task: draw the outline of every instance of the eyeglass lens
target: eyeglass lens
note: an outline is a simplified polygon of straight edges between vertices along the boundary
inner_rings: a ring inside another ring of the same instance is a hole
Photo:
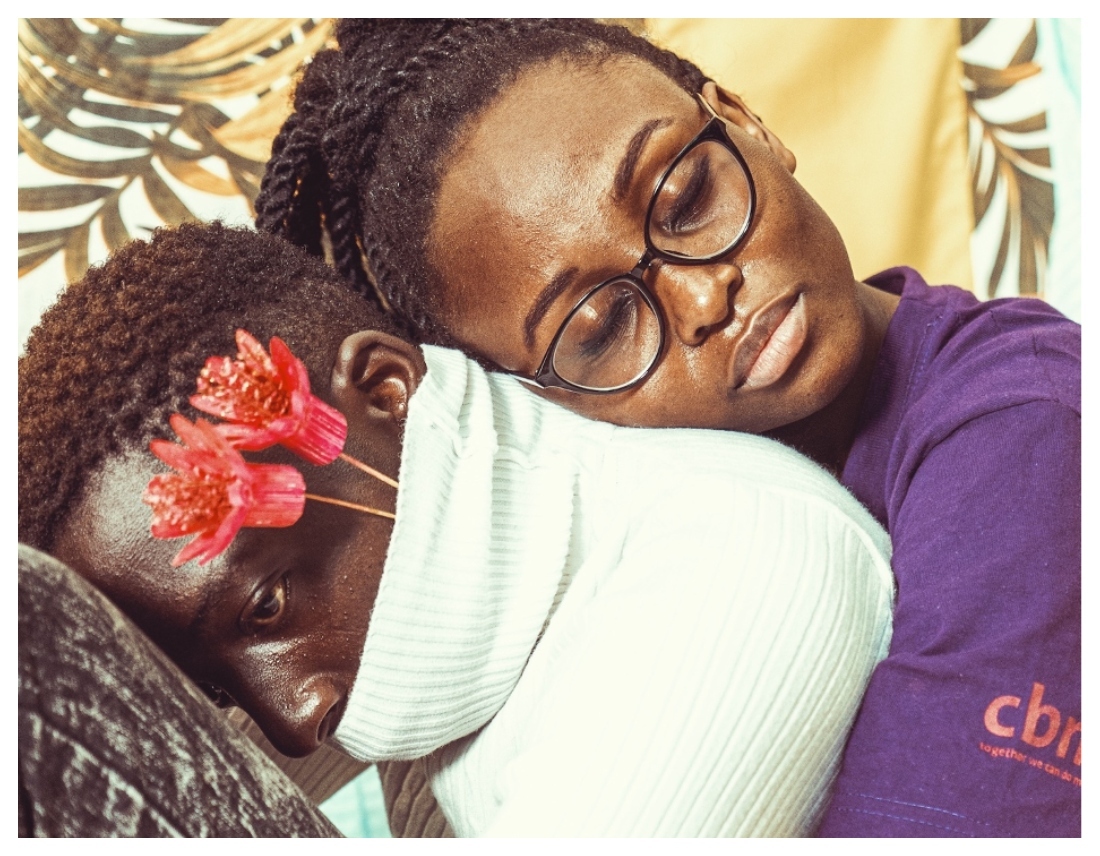
[[[690,259],[715,257],[728,249],[744,234],[750,214],[751,194],[749,180],[740,162],[732,152],[718,141],[706,140],[695,146],[680,159],[667,176],[658,191],[646,227],[651,245],[663,253]]]
[[[627,385],[642,376],[651,366],[660,348],[660,322],[655,312],[635,282],[626,278],[610,280],[592,293],[573,313],[566,322],[554,351],[553,366],[559,377],[583,388],[596,390],[616,388]]]
[[[751,212],[751,190],[749,180],[738,158],[718,141],[704,140],[687,152],[673,167],[658,189],[646,225],[650,245],[662,254],[687,259],[704,259],[719,256],[733,246],[745,232]],[[571,314],[564,325],[554,351],[553,368],[559,377],[583,389],[606,390],[627,386],[647,373],[659,355],[661,341],[659,317],[635,281],[625,277],[612,279],[593,291]]]

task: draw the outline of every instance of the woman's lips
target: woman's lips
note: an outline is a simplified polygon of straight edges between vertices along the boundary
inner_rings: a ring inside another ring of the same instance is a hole
[[[804,302],[799,294],[776,301],[759,312],[752,321],[749,329],[735,348],[731,371],[731,384],[734,389],[758,389],[771,385],[781,378],[796,358],[805,342],[807,331]]]

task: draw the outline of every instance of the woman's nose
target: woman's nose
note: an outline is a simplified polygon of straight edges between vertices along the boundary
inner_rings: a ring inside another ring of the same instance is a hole
[[[334,732],[345,703],[344,696],[330,679],[323,677],[314,677],[301,682],[282,681],[280,686],[260,686],[236,699],[253,719],[275,747],[283,754],[292,757],[304,756],[314,751]]]
[[[653,289],[664,311],[672,334],[687,346],[701,345],[711,333],[728,323],[733,313],[733,298],[742,282],[741,270],[737,265],[722,263],[688,266],[665,263],[654,274]]]

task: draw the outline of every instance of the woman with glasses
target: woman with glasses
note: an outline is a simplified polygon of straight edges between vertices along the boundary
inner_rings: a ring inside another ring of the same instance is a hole
[[[426,341],[457,345],[489,366],[518,375],[547,398],[588,417],[626,425],[725,428],[778,438],[829,468],[891,531],[899,595],[891,653],[872,677],[820,835],[1077,835],[1080,822],[1080,328],[1043,303],[1018,299],[982,304],[961,289],[928,286],[914,270],[897,268],[858,282],[835,225],[794,178],[795,158],[753,111],[690,64],[621,28],[585,21],[447,21],[379,22],[347,20],[337,28],[339,48],[319,54],[304,74],[257,200],[258,225],[321,253],[323,232],[336,265],[364,295],[394,309]]]

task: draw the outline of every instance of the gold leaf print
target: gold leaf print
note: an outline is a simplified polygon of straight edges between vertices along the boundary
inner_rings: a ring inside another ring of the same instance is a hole
[[[994,121],[987,117],[989,113],[1001,114],[1013,88],[1039,74],[1042,68],[1035,60],[1038,33],[1033,20],[1009,59],[1001,68],[963,61],[964,87],[968,96],[969,156],[976,223],[985,226],[988,218],[999,217],[1002,221],[994,227],[999,236],[984,297],[996,297],[1010,269],[1017,272],[1019,294],[1042,295],[1055,210],[1049,147],[1045,144],[1046,114],[1042,111]],[[988,19],[960,19],[963,47],[997,24]],[[986,104],[1000,98],[998,111],[986,110]],[[994,199],[1003,200],[1003,204],[994,206]]]
[[[289,85],[301,64],[331,39],[332,21],[308,18],[236,19],[27,19],[20,19],[18,29],[19,153],[33,179],[20,180],[19,272],[21,277],[61,252],[67,279],[80,277],[88,265],[92,243],[100,253],[99,235],[109,251],[162,223],[178,223],[224,207],[228,199],[243,213],[250,212],[274,137],[289,110]]]

